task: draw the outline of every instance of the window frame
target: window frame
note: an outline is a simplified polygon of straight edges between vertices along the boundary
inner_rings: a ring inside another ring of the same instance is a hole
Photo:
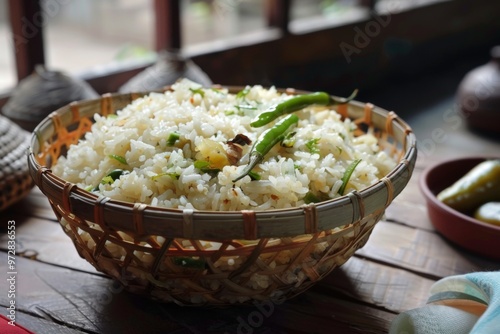
[[[361,0],[360,4],[368,9],[365,16],[340,24],[327,20],[306,31],[290,31],[290,10],[293,0],[266,0],[265,12],[269,28],[265,31],[228,40],[208,42],[202,45],[182,47],[181,35],[180,0],[154,0],[156,45],[156,50],[179,49],[207,72],[214,82],[222,84],[240,85],[261,83],[263,74],[278,80],[263,79],[277,84],[292,85],[297,88],[314,88],[327,82],[330,87],[342,85],[347,93],[355,85],[359,86],[362,77],[370,78],[365,82],[369,86],[393,70],[407,70],[404,63],[418,62],[421,66],[442,60],[454,53],[492,45],[498,38],[471,38],[471,32],[480,37],[484,32],[500,31],[500,24],[490,19],[491,13],[500,12],[500,3],[486,0],[438,0],[393,13],[383,13],[379,15],[392,22],[382,29],[366,46],[356,48],[354,44],[357,33],[371,23],[376,22],[377,16],[373,10],[377,5],[377,0]],[[22,18],[33,18],[41,12],[41,0],[9,0],[9,12],[14,40],[17,78],[21,80],[32,72],[36,64],[44,63],[43,24],[38,25],[38,33],[24,40],[18,39],[22,34]],[[82,75],[98,93],[113,92],[134,75],[151,65],[151,61],[144,63],[110,66],[97,72],[91,71]],[[391,58],[380,56],[380,50],[384,50],[384,42],[387,38],[406,39],[415,46],[424,57],[414,54]],[[346,50],[339,47],[343,43],[363,52],[350,54],[357,61],[347,62]],[[325,71],[332,71],[331,80],[323,79],[318,82],[312,76],[316,73],[322,74],[321,65],[326,65]],[[439,30],[434,27],[418,30],[411,27],[422,27],[422,16],[428,22],[438,22]],[[9,91],[0,94],[0,108],[10,95]],[[297,71],[297,79],[291,78],[290,71]],[[256,62],[262,70],[254,74]],[[311,78],[302,78],[309,69]],[[470,13],[466,9],[473,5],[475,10]],[[457,26],[457,16],[462,19],[461,25]],[[449,16],[449,20],[442,19]]]

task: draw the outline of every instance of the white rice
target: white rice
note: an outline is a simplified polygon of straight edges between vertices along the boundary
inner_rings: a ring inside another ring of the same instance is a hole
[[[254,143],[260,133],[272,126],[253,128],[249,125],[253,118],[268,107],[292,97],[273,88],[267,89],[260,86],[248,86],[248,95],[240,97],[225,90],[203,88],[198,84],[184,79],[172,86],[173,90],[162,93],[152,93],[136,100],[113,116],[105,117],[95,114],[95,123],[82,141],[68,149],[67,157],[61,157],[52,169],[56,175],[85,189],[92,190],[97,186],[96,192],[114,199],[132,202],[140,202],[160,207],[186,209],[223,211],[248,209],[261,210],[302,206],[305,202],[303,197],[310,193],[321,199],[338,197],[345,169],[356,159],[362,159],[349,180],[345,192],[362,189],[376,182],[395,166],[395,161],[379,148],[376,138],[371,134],[354,137],[355,125],[350,119],[343,120],[333,107],[309,107],[297,112],[300,120],[296,128],[293,147],[287,148],[277,144],[254,170],[261,176],[260,180],[252,180],[249,175],[234,183],[248,162],[248,154],[252,145],[243,146],[243,157],[234,165],[227,161],[227,142],[239,134],[244,134]],[[110,184],[100,183],[108,173],[117,169],[131,171]],[[219,173],[205,173],[193,165],[196,160],[207,160],[210,167],[220,169]],[[179,138],[172,147],[167,142],[170,134],[179,133]],[[315,151],[311,152],[307,144],[316,139]],[[124,158],[127,164],[122,163],[111,155]],[[250,106],[255,109],[242,108],[237,106]]]

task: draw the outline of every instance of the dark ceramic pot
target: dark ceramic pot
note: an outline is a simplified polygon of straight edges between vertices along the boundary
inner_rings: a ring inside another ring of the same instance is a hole
[[[127,93],[145,91],[152,91],[161,89],[174,83],[181,78],[185,78],[198,83],[205,87],[210,87],[212,82],[208,75],[190,59],[183,56],[177,51],[164,51],[159,54],[158,59],[156,63],[147,68],[130,79],[118,89],[119,93]]]
[[[24,129],[31,132],[42,120],[52,112],[69,103],[75,101],[93,99],[99,96],[88,83],[78,78],[71,76],[60,71],[50,70],[39,64],[33,73],[19,82],[9,99],[2,109],[2,113],[11,120],[19,125]]]
[[[491,49],[491,60],[487,63],[474,69],[467,73],[461,82],[458,89],[457,95],[459,107],[462,114],[471,128],[478,130],[496,133],[500,133],[500,45]]]

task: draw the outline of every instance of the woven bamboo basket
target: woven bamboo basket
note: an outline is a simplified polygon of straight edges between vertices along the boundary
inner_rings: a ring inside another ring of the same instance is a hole
[[[32,178],[29,173],[28,166],[26,159],[26,153],[29,146],[30,134],[26,131],[22,129],[8,118],[0,116],[0,212],[20,200],[30,192],[34,185]]]
[[[108,115],[122,108],[145,93],[128,94],[106,94],[99,99],[72,103],[54,112],[37,126],[32,137],[28,160],[31,174],[36,184],[47,197],[65,232],[72,240],[79,254],[98,270],[121,282],[127,291],[145,295],[157,300],[185,305],[227,305],[269,300],[285,300],[303,292],[350,258],[354,252],[365,244],[374,226],[382,217],[386,208],[404,188],[411,177],[417,154],[415,137],[410,127],[394,113],[369,104],[353,101],[337,109],[345,117],[349,117],[358,124],[359,132],[372,131],[377,137],[382,148],[398,161],[397,166],[377,183],[360,191],[354,191],[336,199],[289,209],[261,211],[240,211],[222,212],[167,209],[136,203],[126,203],[93,194],[54,175],[50,168],[72,143],[76,143],[91,127],[94,113]],[[229,90],[235,92],[240,89],[235,87]]]

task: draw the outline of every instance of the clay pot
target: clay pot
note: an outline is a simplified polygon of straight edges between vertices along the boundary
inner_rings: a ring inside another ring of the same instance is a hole
[[[462,114],[470,127],[477,130],[495,133],[500,133],[500,46],[495,46],[491,51],[491,60],[487,63],[472,70],[465,75],[458,88],[457,95],[459,107]]]
[[[19,82],[9,99],[2,109],[4,115],[27,131],[31,131],[47,116],[52,112],[69,103],[75,101],[97,98],[99,95],[84,81],[70,76],[60,71],[47,70],[44,66],[38,65],[32,74]]]
[[[176,82],[179,78],[185,78],[198,83],[205,87],[211,87],[212,81],[204,71],[191,60],[183,56],[177,51],[165,51],[159,54],[157,62],[132,78],[119,88],[119,93],[124,93],[150,91],[161,89]]]
[[[30,137],[29,133],[21,128],[9,119],[0,115],[0,212],[21,199],[30,192],[34,184],[29,172],[28,163],[26,156],[29,145]]]

